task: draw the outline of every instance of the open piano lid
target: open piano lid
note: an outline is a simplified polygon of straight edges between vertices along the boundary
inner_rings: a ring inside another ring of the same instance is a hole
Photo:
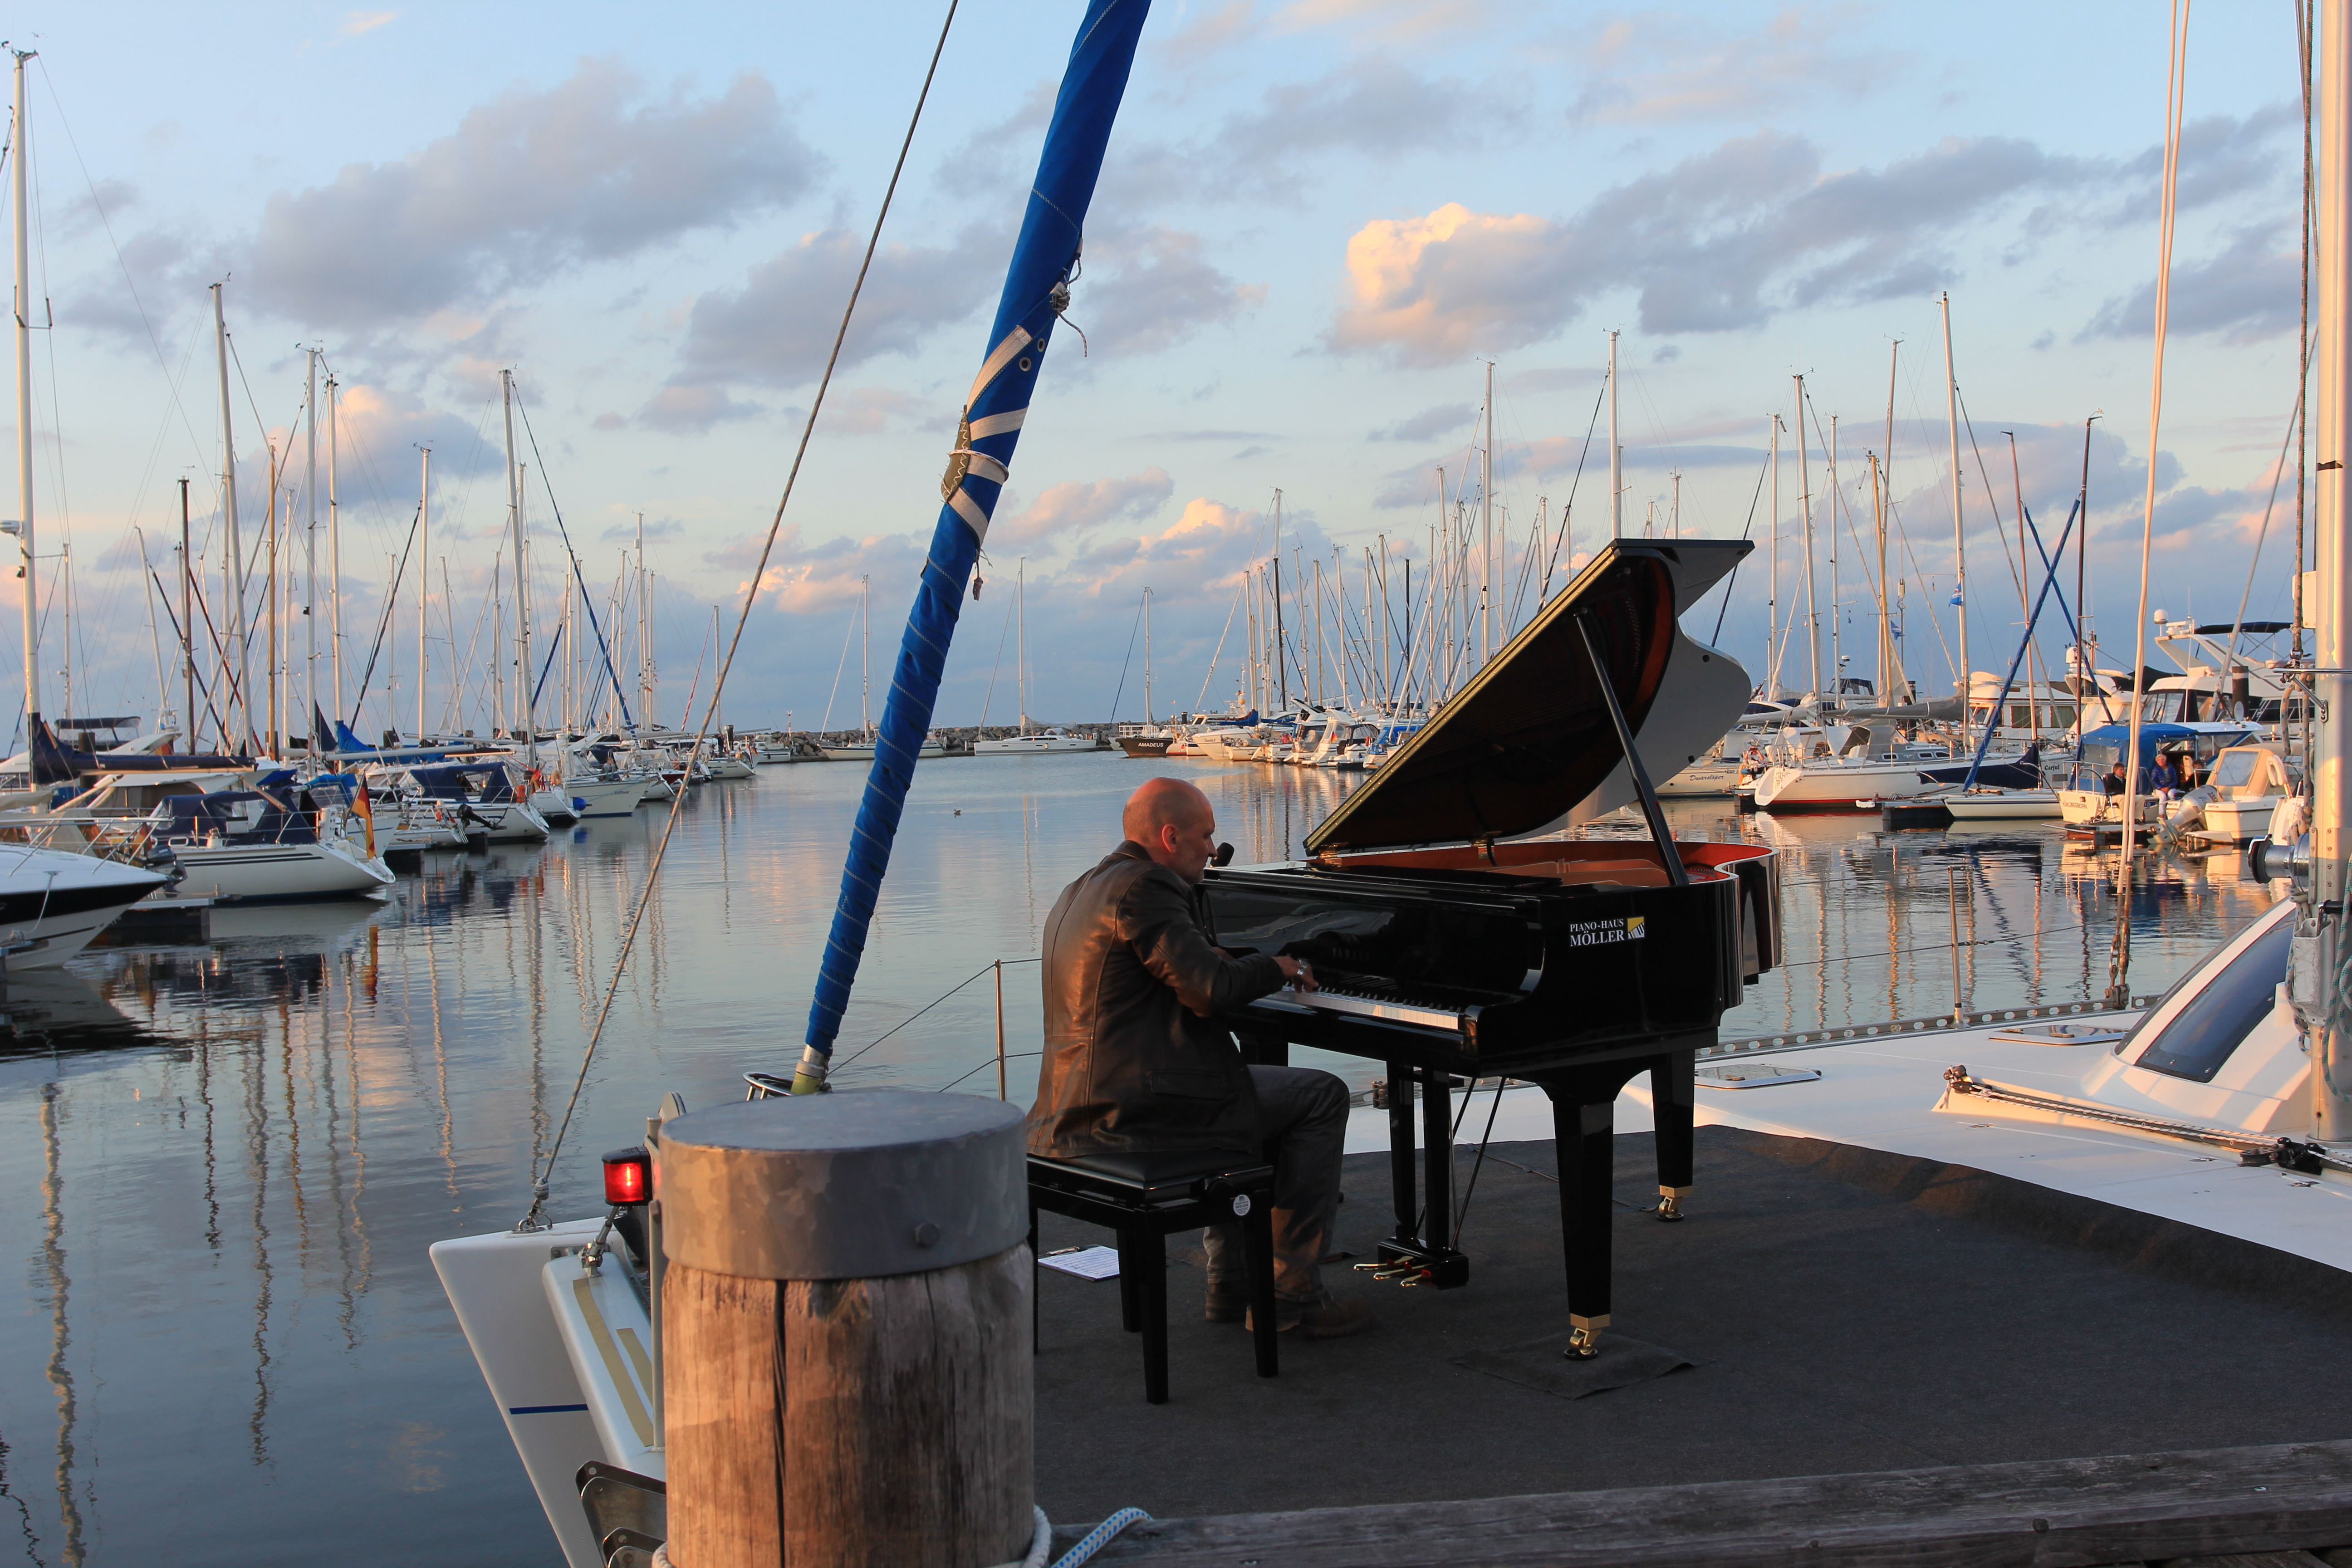
[[[1652,782],[1660,784],[1721,739],[1743,711],[1751,682],[1738,662],[1684,636],[1677,619],[1754,548],[1748,541],[1620,541],[1610,543],[1476,677],[1307,837],[1310,853],[1522,837],[1598,816],[1637,798],[1576,621],[1587,618]]]

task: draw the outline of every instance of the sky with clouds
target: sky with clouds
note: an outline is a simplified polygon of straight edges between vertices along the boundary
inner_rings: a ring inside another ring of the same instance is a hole
[[[1321,559],[1360,607],[1366,548],[1426,562],[1444,505],[1471,500],[1485,367],[1495,365],[1495,512],[1515,552],[1567,511],[1570,557],[1607,533],[1606,435],[1591,433],[1609,329],[1619,329],[1626,524],[1766,539],[1768,421],[1782,416],[1783,609],[1798,596],[1796,373],[1821,526],[1818,602],[1830,618],[1824,438],[1838,422],[1841,612],[1857,671],[1871,663],[1868,456],[1887,464],[1912,675],[1949,689],[1952,550],[1937,295],[1950,291],[1969,532],[1972,663],[1999,665],[2017,635],[2012,486],[2054,535],[2090,447],[2092,610],[2113,648],[2129,636],[2144,495],[2167,18],[2147,5],[1609,6],[1480,0],[1162,0],[1153,13],[1104,171],[1067,320],[1086,336],[1042,381],[940,698],[941,722],[1011,719],[1010,587],[1025,574],[1036,717],[1108,716],[1148,585],[1162,710],[1233,695],[1239,574],[1265,552],[1278,489],[1286,561]],[[229,29],[184,6],[0,3],[1,32],[29,47],[35,225],[37,505],[42,554],[73,550],[76,708],[152,714],[157,689],[140,555],[168,576],[184,477],[207,569],[218,574],[219,405],[208,287],[226,279],[242,510],[250,542],[276,449],[299,490],[304,347],[319,347],[342,384],[343,626],[354,685],[415,512],[421,445],[433,447],[432,711],[447,711],[449,666],[470,670],[459,720],[485,724],[486,605],[506,521],[497,377],[510,367],[526,399],[535,538],[561,514],[602,616],[643,512],[667,720],[705,660],[711,605],[740,606],[944,7],[268,6]],[[877,689],[912,595],[961,396],[975,366],[1079,5],[971,0],[961,11],[731,679],[725,716],[744,725],[856,720],[859,581],[870,580]],[[2156,460],[2155,603],[2210,620],[2284,613],[2293,545],[2293,471],[2263,527],[2295,393],[2301,114],[2292,7],[2201,8],[2192,20],[2164,422]],[[1724,612],[1723,646],[1760,670],[1768,614],[1761,550]],[[394,619],[395,700],[413,715],[414,562]],[[563,590],[553,542],[534,546],[534,615],[545,624]],[[50,608],[44,668],[63,668],[62,605]],[[383,723],[382,655],[362,727]],[[1119,710],[1140,716],[1139,648]]]

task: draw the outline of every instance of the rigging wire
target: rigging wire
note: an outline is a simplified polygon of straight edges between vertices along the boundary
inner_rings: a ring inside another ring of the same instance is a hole
[[[751,612],[758,600],[769,562],[943,52],[960,0],[950,0],[945,19],[838,328],[835,342],[813,399],[787,478],[746,591],[738,623],[719,668],[713,691],[694,744],[698,756]],[[548,1194],[548,1181],[565,1139],[677,822],[688,791],[677,790],[614,965],[614,969],[562,1118],[544,1162],[534,1164],[530,1207],[517,1229],[536,1229]]]

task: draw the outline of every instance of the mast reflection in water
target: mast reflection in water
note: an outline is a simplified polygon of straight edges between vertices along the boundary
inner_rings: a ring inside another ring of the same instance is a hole
[[[512,1225],[570,1088],[660,819],[591,821],[545,847],[433,858],[400,879],[392,900],[216,912],[206,943],[125,942],[7,987],[0,1048],[0,1172],[18,1194],[12,1310],[0,1317],[0,1500],[38,1563],[403,1563],[443,1542],[480,1561],[546,1562],[546,1529],[425,1255],[433,1239]],[[994,990],[985,980],[929,1005],[995,959],[1034,957],[1037,927],[1064,883],[1116,845],[1124,795],[1152,771],[1195,778],[1244,863],[1291,855],[1360,774],[1087,753],[926,763],[919,771],[842,1043],[840,1082],[941,1086],[994,1058]],[[1872,818],[1740,819],[1724,803],[1678,802],[1669,814],[1685,837],[1753,837],[1781,849],[1789,958],[1725,1025],[1745,1034],[1949,1012],[1957,991],[1973,1009],[2099,994],[2106,986],[2114,890],[2047,826],[1880,837]],[[629,1141],[666,1089],[698,1106],[738,1097],[742,1069],[790,1070],[862,769],[802,764],[693,792],[553,1184],[553,1214],[591,1213],[597,1154]],[[2228,858],[2150,867],[2131,892],[2133,991],[2153,992],[2272,900]],[[1005,986],[1013,1097],[1031,1092],[1040,1012],[1033,968]],[[1953,870],[1963,887],[1958,971],[1951,934]],[[1329,1063],[1360,1086],[1379,1069],[1350,1058]]]

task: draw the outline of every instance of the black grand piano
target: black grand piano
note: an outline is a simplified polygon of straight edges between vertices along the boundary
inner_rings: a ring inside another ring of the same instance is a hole
[[[1234,1024],[1251,1060],[1282,1062],[1292,1042],[1386,1062],[1397,1225],[1372,1265],[1382,1277],[1444,1289],[1466,1283],[1469,1265],[1453,1236],[1451,1092],[1467,1080],[1505,1077],[1541,1085],[1554,1103],[1572,1355],[1591,1355],[1609,1321],[1612,1104],[1633,1077],[1651,1074],[1663,1220],[1678,1218],[1692,1181],[1695,1051],[1714,1045],[1720,1016],[1779,956],[1778,894],[1772,851],[1754,845],[1673,841],[1653,786],[1713,746],[1742,712],[1750,682],[1738,663],[1684,636],[1677,620],[1753,547],[1742,541],[1621,541],[1607,547],[1464,689],[1307,837],[1307,861],[1208,871],[1202,894],[1217,942],[1232,952],[1268,952],[1308,960],[1321,990],[1284,990],[1253,1003]],[[1638,803],[1648,837],[1560,837],[1561,830]],[[1417,1180],[1413,1109],[1418,1089],[1426,1153]]]

